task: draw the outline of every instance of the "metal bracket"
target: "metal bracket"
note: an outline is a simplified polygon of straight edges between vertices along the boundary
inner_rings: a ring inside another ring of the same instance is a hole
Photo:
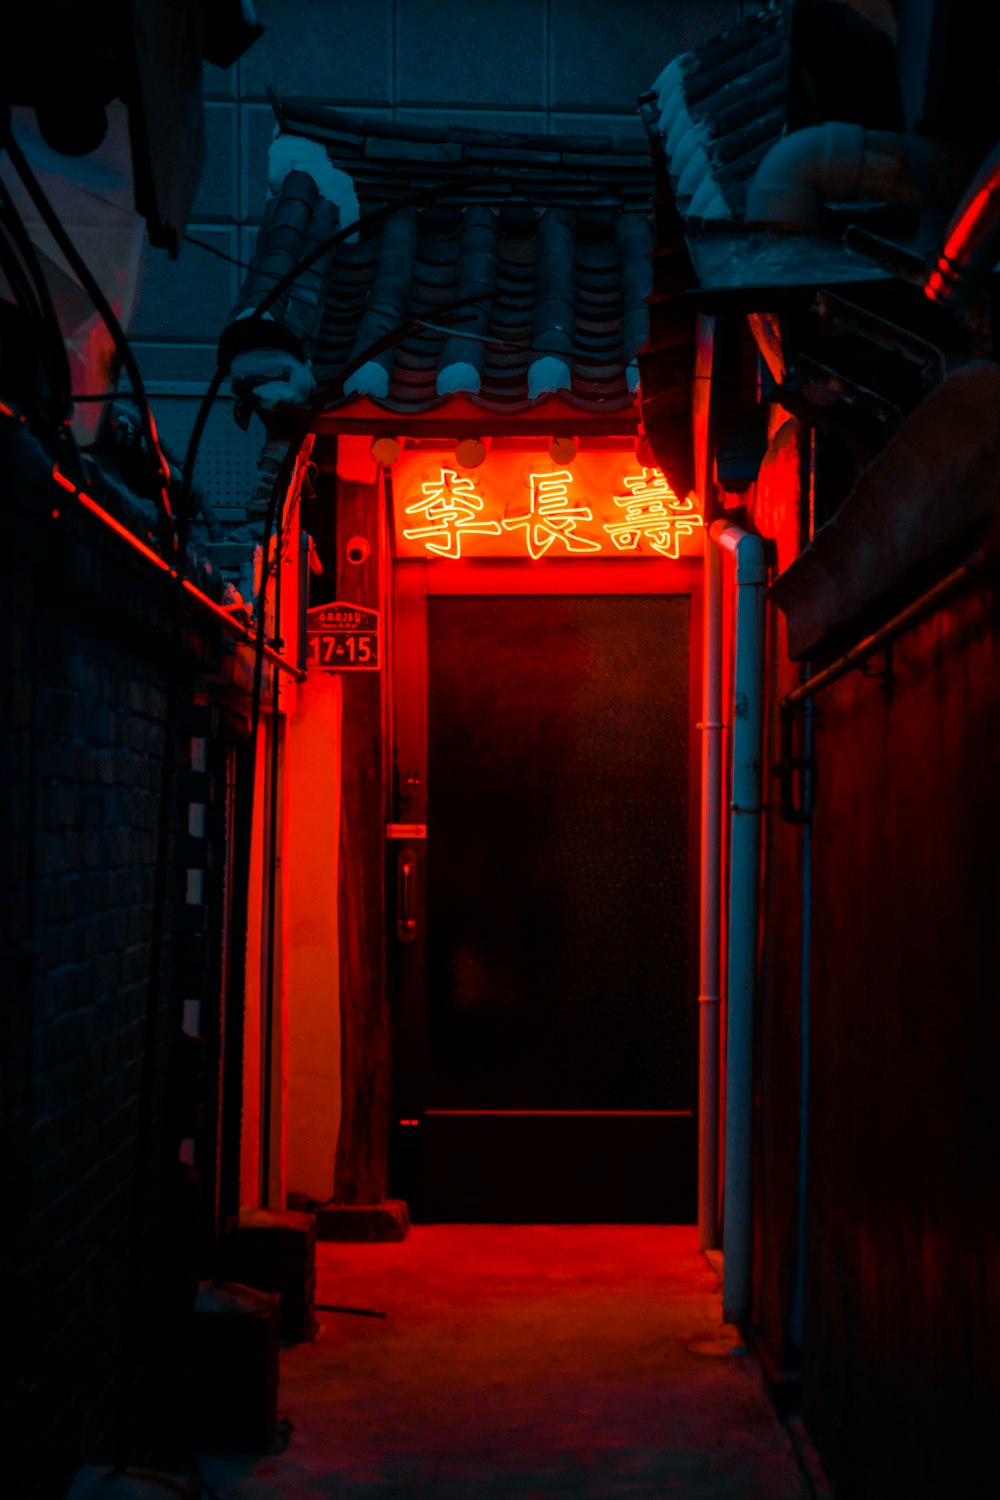
[[[891,694],[895,681],[895,675],[893,659],[893,643],[889,642],[885,647],[883,653],[883,660],[884,664],[881,669],[877,668],[870,659],[864,661],[860,667],[861,675],[870,680],[879,682],[887,696]]]
[[[800,705],[790,706],[782,705],[780,715],[780,759],[771,770],[779,784],[779,809],[782,819],[788,823],[802,825],[812,822],[815,802],[816,760],[812,754],[796,754],[794,740],[796,711],[804,718],[808,717],[813,726],[819,721],[819,711],[808,701]],[[801,804],[795,801],[795,778],[798,777],[802,795]]]

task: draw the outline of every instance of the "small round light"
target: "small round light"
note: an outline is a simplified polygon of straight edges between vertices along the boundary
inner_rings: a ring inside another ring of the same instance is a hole
[[[456,446],[456,459],[459,465],[467,469],[476,468],[484,462],[487,452],[487,444],[480,436],[461,439]]]
[[[559,465],[571,465],[576,457],[578,449],[577,440],[573,437],[558,436],[551,439],[549,443],[548,452],[553,463]]]
[[[390,467],[399,458],[402,448],[402,442],[398,437],[389,435],[376,436],[372,441],[370,449],[371,457],[383,467]]]

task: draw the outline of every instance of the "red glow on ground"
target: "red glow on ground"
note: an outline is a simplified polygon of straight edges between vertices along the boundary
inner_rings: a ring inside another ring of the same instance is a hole
[[[282,1368],[281,1400],[296,1419],[287,1450],[261,1458],[206,1455],[199,1460],[211,1488],[227,1494],[302,1494],[305,1473],[318,1494],[435,1496],[435,1500],[523,1500],[527,1497],[746,1497],[798,1500],[806,1493],[795,1456],[759,1381],[747,1367],[739,1332],[723,1324],[715,1275],[698,1250],[696,1230],[661,1226],[519,1226],[417,1225],[402,1244],[318,1244],[317,1300],[321,1306],[319,1340],[294,1349]]]

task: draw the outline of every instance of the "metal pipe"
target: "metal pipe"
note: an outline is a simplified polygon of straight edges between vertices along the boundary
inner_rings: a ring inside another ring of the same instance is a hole
[[[781,711],[786,713],[804,704],[807,700],[862,664],[877,651],[931,614],[965,586],[986,566],[987,556],[981,551],[973,559],[957,568],[919,598],[824,669],[801,684],[782,700]]]
[[[58,470],[53,468],[53,477],[57,484],[76,499],[91,515],[128,545],[135,553],[167,576],[174,576],[174,570],[162,557]],[[184,578],[182,585],[186,597],[203,613],[213,618],[226,632],[242,642],[252,646],[256,644],[256,635],[189,580]],[[307,674],[272,647],[265,643],[262,648],[264,656],[280,669],[299,680],[304,680]]]
[[[935,265],[927,277],[923,292],[930,300],[943,304],[976,281],[977,277],[993,270],[1000,252],[1000,145],[998,145],[982,165],[949,222]]]
[[[736,620],[731,783],[726,1055],[726,1108],[723,1223],[723,1313],[727,1321],[738,1323],[749,1320],[752,1303],[752,1191],[753,1071],[761,821],[764,621],[767,569],[763,539],[719,520],[710,528],[713,541],[732,555],[736,564]]]
[[[803,804],[801,859],[800,1002],[800,1074],[798,1196],[796,1266],[791,1317],[792,1340],[801,1351],[803,1346],[806,1252],[806,1217],[808,1182],[809,1091],[810,1073],[811,1001],[810,969],[812,920],[812,813],[815,777],[811,764],[814,752],[815,714],[813,702],[809,698],[804,707],[802,800]]]
[[[942,146],[924,137],[870,131],[854,123],[828,122],[801,129],[781,138],[764,156],[750,184],[746,201],[746,222],[808,232],[818,228],[823,207],[828,202],[885,201],[918,207],[938,197],[946,181],[950,161]]]
[[[703,680],[701,770],[702,774],[700,860],[699,1054],[698,1205],[699,1245],[704,1250],[719,1248],[719,1104],[721,976],[721,779],[722,757],[722,562],[719,550],[706,531],[704,545]]]

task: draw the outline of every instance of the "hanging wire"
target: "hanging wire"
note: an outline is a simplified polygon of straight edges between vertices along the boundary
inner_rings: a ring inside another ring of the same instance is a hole
[[[184,613],[184,562],[188,517],[182,513],[176,521],[169,497],[170,466],[158,443],[154,419],[134,353],[109,302],[65,230],[13,136],[9,134],[5,145],[17,172],[64,257],[104,321],[131,382],[147,444],[157,464],[161,546],[164,557],[171,562],[169,642],[166,657],[166,693],[156,846],[154,861],[146,995],[136,1105],[135,1153],[129,1207],[129,1247],[123,1310],[123,1349],[114,1441],[114,1470],[119,1474],[126,1472],[131,1454],[135,1392],[137,1378],[145,1253],[145,1203],[148,1185],[154,1099],[154,1067],[162,992],[167,900],[173,829],[175,772],[180,732],[178,662]]]
[[[241,259],[229,253],[221,248],[199,238],[193,234],[189,230],[185,230],[184,243],[189,244],[222,260],[237,267],[246,274],[252,268]]]
[[[302,274],[347,239],[374,228],[402,209],[428,203],[443,195],[472,188],[492,179],[486,173],[475,176],[443,181],[371,210],[319,242],[301,257],[275,282],[252,313],[242,320],[245,325],[266,324],[266,314]],[[210,410],[228,373],[228,366],[219,363],[201,400],[185,458],[178,508],[184,513],[189,509],[197,456]]]
[[[336,377],[321,386],[295,426],[270,491],[261,538],[261,578],[257,596],[258,626],[254,642],[254,664],[251,700],[251,734],[250,765],[255,766],[263,693],[266,597],[271,571],[275,570],[274,633],[272,644],[278,644],[281,628],[280,607],[285,508],[291,496],[292,482],[302,447],[319,413],[343,395],[343,386],[351,374],[375,356],[411,336],[415,321],[410,317],[374,341],[340,369]],[[272,1125],[270,1093],[271,1051],[275,998],[274,994],[273,949],[276,917],[277,853],[277,777],[279,761],[278,729],[280,706],[277,668],[273,668],[270,715],[269,856],[267,878],[267,938],[269,958],[265,983],[263,1028],[264,1046],[261,1105],[261,1184],[267,1199]],[[440,309],[445,313],[484,299],[471,297],[456,300]]]
[[[72,401],[70,369],[61,328],[51,297],[50,289],[34,245],[6,184],[0,176],[0,217],[5,245],[3,264],[13,292],[30,316],[40,323],[55,403],[55,417],[60,424],[68,417]],[[23,262],[24,274],[20,270],[18,261]],[[25,282],[25,274],[31,279]]]
[[[107,328],[130,381],[139,410],[145,438],[157,470],[157,501],[160,514],[161,545],[165,558],[182,563],[187,526],[177,527],[169,495],[170,467],[160,448],[153,415],[135,356],[128,339],[109,301],[61,222],[22,151],[12,131],[8,130],[5,147],[13,165],[59,249],[96,308]]]

